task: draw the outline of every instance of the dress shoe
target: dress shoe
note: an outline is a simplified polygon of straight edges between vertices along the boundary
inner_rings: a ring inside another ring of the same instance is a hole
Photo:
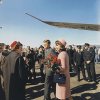
[[[93,81],[88,79],[88,80],[86,81],[91,82]]]
[[[99,84],[99,82],[97,81],[93,81],[97,84]]]

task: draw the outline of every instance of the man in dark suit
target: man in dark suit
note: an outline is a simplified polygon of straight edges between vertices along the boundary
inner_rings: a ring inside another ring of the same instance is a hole
[[[74,54],[74,62],[77,70],[78,80],[79,82],[80,80],[80,71],[82,71],[83,79],[86,80],[85,70],[84,65],[83,52],[81,50],[81,46],[79,46],[81,45],[77,46],[77,49],[75,53]]]
[[[74,51],[75,52],[70,44],[69,47],[67,50],[67,51],[69,58],[69,64],[70,70],[69,68],[70,72],[75,72],[76,71],[73,59],[74,55]]]
[[[44,72],[44,62],[43,64],[44,56],[44,47],[41,45],[38,50],[38,55],[37,56],[39,61],[40,73],[42,79],[40,80],[43,82],[44,82],[45,76],[43,70]]]
[[[28,66],[27,70],[28,68],[28,73],[27,73],[30,81],[33,81],[31,80],[36,79],[35,64],[35,55],[34,50],[31,50],[30,48],[30,50],[27,56],[26,55],[26,59],[28,62],[27,66],[28,64],[27,68]]]
[[[83,55],[86,66],[88,76],[88,80],[89,82],[93,81],[97,83],[96,78],[95,65],[95,50],[93,48],[92,49],[88,43],[85,43],[85,47],[84,54]]]
[[[45,64],[46,62],[45,71],[45,75],[46,73],[45,78],[44,91],[44,100],[51,100],[50,95],[50,90],[51,92],[50,88],[51,90],[51,86],[55,94],[55,89],[56,85],[57,84],[53,83],[53,75],[54,73],[53,72],[50,64],[48,64],[48,60],[47,60],[49,55],[52,54],[54,55],[56,53],[54,51],[50,46],[51,43],[50,40],[44,40],[43,43],[44,43],[45,55]]]

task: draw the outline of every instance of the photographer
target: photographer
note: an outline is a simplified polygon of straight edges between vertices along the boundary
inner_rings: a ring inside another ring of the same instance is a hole
[[[39,48],[37,57],[38,57],[39,62],[40,72],[42,79],[41,81],[44,81],[45,76],[43,72],[44,68],[44,62],[43,64],[44,56],[44,47],[41,45]]]

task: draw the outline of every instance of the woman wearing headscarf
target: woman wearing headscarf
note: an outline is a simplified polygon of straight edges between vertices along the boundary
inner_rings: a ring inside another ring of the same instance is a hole
[[[22,48],[22,44],[20,42],[14,41],[11,45],[11,49],[12,49],[11,53],[6,57],[5,64],[4,63],[3,68],[4,84],[4,88],[5,92],[6,100],[25,100],[25,63],[23,57],[21,56]]]
[[[70,84],[70,80],[69,67],[69,61],[68,54],[67,54],[65,46],[66,46],[66,41],[62,39],[59,39],[61,40],[57,40],[55,43],[56,45],[56,49],[59,54],[58,53],[58,58],[61,62],[61,64],[59,73],[64,74],[66,77],[66,82],[63,84],[56,83],[56,98],[60,99],[61,100],[66,100],[66,98],[69,100],[73,100],[72,96],[71,98]]]

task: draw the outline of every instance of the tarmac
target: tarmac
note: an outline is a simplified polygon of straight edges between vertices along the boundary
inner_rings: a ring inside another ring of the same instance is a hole
[[[77,75],[76,75],[73,73],[71,73],[70,83],[71,85],[71,92],[73,99],[74,100],[100,100],[100,64],[96,64],[96,72],[97,80],[99,84],[97,84],[94,82],[88,82],[82,79],[82,74],[81,77],[81,81],[77,81]],[[32,83],[27,83],[26,86],[26,100],[43,100],[44,92],[44,84],[45,83],[41,82],[41,78],[39,74],[39,68],[37,64],[36,68],[36,72],[37,74],[36,79],[31,82]],[[51,90],[51,94],[52,100],[54,100],[53,97],[54,99],[54,95],[52,91]]]

